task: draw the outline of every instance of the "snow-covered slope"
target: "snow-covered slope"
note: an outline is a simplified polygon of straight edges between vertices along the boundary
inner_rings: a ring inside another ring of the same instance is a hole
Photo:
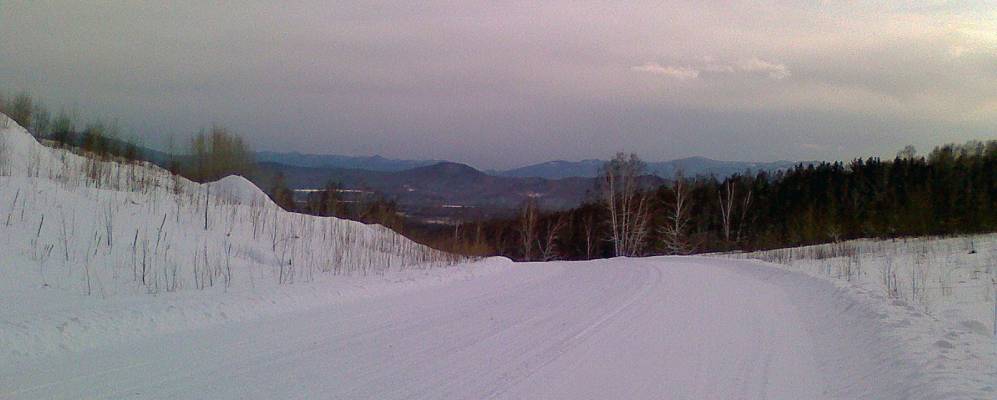
[[[312,282],[324,275],[359,275],[382,274],[387,270],[450,265],[458,261],[456,257],[421,246],[384,227],[331,218],[320,218],[284,212],[256,187],[241,177],[231,176],[209,184],[196,184],[152,165],[98,160],[42,145],[18,125],[0,113],[0,305],[0,321],[9,323],[0,327],[0,352],[24,351],[3,340],[21,340],[46,334],[43,321],[92,298],[102,299],[178,292],[266,290],[271,287]]]

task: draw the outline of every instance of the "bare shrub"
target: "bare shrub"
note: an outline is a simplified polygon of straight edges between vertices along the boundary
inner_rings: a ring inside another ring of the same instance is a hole
[[[12,173],[12,163],[10,151],[8,144],[8,137],[6,133],[0,133],[0,176],[10,176]],[[0,125],[2,121],[8,119],[0,113]]]
[[[26,129],[31,129],[33,112],[34,111],[32,98],[27,93],[20,93],[8,104],[5,105],[4,112],[15,122]]]
[[[209,133],[201,132],[194,136],[191,141],[189,150],[191,158],[190,164],[187,169],[190,177],[199,182],[213,181],[229,175],[246,175],[252,168],[253,160],[249,146],[237,135],[221,126],[214,126]]]

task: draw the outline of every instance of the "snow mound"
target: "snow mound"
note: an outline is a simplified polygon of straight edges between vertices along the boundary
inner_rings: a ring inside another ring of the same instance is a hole
[[[210,190],[218,197],[231,203],[245,205],[260,204],[269,201],[269,197],[260,189],[254,184],[247,179],[241,176],[232,175],[223,178],[215,182],[210,183]]]

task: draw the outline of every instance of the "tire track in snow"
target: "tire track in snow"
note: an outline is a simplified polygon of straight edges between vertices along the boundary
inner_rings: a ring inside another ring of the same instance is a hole
[[[698,398],[780,399],[865,398],[890,399],[938,397],[918,369],[883,347],[874,315],[826,283],[750,263],[692,258],[611,259],[584,263],[525,264],[507,272],[389,298],[369,298],[350,303],[251,321],[241,321],[84,352],[70,357],[40,359],[34,369],[1,378],[12,386],[3,390],[2,398],[376,398],[540,398],[563,399],[602,398]],[[891,363],[898,371],[880,370]]]
[[[661,281],[661,273],[659,269],[653,266],[649,268],[642,268],[642,270],[650,271],[654,278],[645,281],[638,291],[624,301],[621,305],[600,317],[595,322],[581,326],[580,330],[572,334],[568,337],[551,345],[536,358],[533,363],[523,363],[522,374],[512,379],[503,382],[484,398],[490,399],[499,398],[517,384],[532,376],[535,372],[550,364],[602,328],[621,317],[624,313],[637,305],[637,301],[648,295],[649,289],[658,285]]]

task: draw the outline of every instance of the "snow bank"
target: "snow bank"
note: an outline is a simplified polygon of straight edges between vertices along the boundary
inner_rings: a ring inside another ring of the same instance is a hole
[[[941,390],[940,398],[994,398],[997,394],[997,337],[993,336],[997,266],[997,234],[947,238],[922,238],[895,240],[859,240],[840,243],[734,255],[734,257],[764,260],[763,265],[804,274],[830,282],[838,300],[828,304],[827,314],[814,317],[840,320],[843,330],[856,325],[868,333],[861,340],[870,342],[869,347],[881,349],[868,355],[871,360],[880,359],[879,371],[892,374],[897,367],[888,364],[892,357],[911,367],[905,373],[916,377],[921,386],[911,386],[908,397],[916,397],[920,391],[936,388]],[[827,340],[839,340],[836,332],[818,332]]]
[[[838,243],[741,254],[736,257],[758,259],[775,263],[816,276],[843,281],[877,291],[893,300],[901,301],[952,326],[961,326],[981,335],[992,336],[994,329],[994,305],[997,300],[997,233],[956,237],[914,238],[891,240],[857,240]]]
[[[390,271],[424,271],[432,267],[454,265],[460,258],[422,246],[386,228],[333,218],[321,218],[284,212],[248,180],[234,175],[202,186],[147,163],[123,163],[97,159],[42,145],[16,123],[0,121],[0,255],[0,335],[0,352],[31,354],[62,348],[80,348],[102,336],[126,335],[125,331],[174,329],[227,315],[251,315],[254,309],[266,309],[247,301],[217,309],[212,303],[225,303],[259,293],[282,293],[283,288],[314,285],[313,292],[320,293],[323,286],[343,292],[339,279],[345,276],[383,276]],[[104,304],[145,303],[145,309],[121,317]]]

